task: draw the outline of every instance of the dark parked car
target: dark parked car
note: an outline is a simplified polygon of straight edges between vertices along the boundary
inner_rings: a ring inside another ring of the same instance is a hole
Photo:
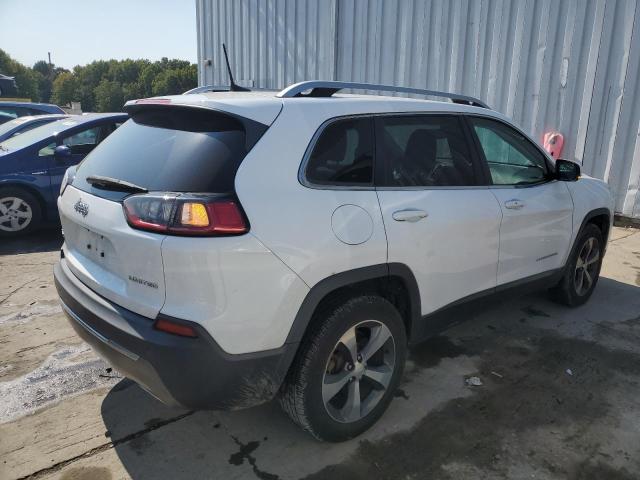
[[[10,237],[26,233],[38,228],[42,223],[50,223],[58,220],[56,201],[62,180],[67,168],[77,164],[120,125],[128,119],[127,113],[107,113],[73,116],[38,127],[0,143],[0,236]]]
[[[13,119],[1,125],[0,126],[0,143],[10,138],[51,122],[69,117],[69,115],[55,114],[49,115],[27,116]]]
[[[17,95],[17,88],[14,77],[10,77],[2,74],[0,74],[0,97],[11,97]]]
[[[26,116],[50,114],[67,114],[64,110],[56,105],[40,103],[16,102],[0,101],[0,123],[16,118]]]

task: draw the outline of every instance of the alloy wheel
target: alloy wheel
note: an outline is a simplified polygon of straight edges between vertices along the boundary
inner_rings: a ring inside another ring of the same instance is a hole
[[[597,239],[594,237],[589,237],[583,245],[577,258],[574,276],[574,286],[576,293],[580,296],[585,295],[590,289],[595,281],[598,270],[598,263],[600,259],[600,252]]]
[[[375,408],[383,397],[392,379],[395,368],[395,342],[391,332],[387,326],[377,320],[368,320],[359,323],[346,331],[336,344],[326,366],[323,378],[322,395],[326,410],[333,419],[342,423],[353,423],[363,418]]]
[[[17,232],[26,228],[31,223],[33,216],[32,210],[29,204],[22,199],[17,197],[4,197],[0,199],[0,230],[10,232]]]

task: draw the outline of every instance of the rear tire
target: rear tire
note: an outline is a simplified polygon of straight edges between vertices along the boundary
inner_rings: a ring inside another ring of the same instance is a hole
[[[405,327],[401,316],[394,306],[385,299],[375,296],[362,296],[349,299],[344,303],[325,312],[315,321],[302,344],[281,390],[280,401],[281,406],[294,422],[320,440],[335,442],[343,441],[359,435],[375,424],[387,408],[402,376],[407,351]]]
[[[551,290],[552,298],[559,303],[572,307],[584,304],[591,296],[599,278],[604,248],[603,236],[599,228],[593,224],[587,224],[576,240],[575,246],[566,265],[564,275],[558,284]]]
[[[12,187],[0,188],[0,237],[9,238],[16,237],[30,233],[40,227],[42,216],[42,212],[40,203],[34,195],[27,191],[20,188]]]

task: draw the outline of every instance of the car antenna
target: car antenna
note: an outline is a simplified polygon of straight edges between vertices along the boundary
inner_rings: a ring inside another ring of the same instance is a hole
[[[222,45],[225,58],[230,81],[229,91],[250,91],[248,88],[242,87],[236,84],[233,77],[228,56],[226,45],[223,43]]]

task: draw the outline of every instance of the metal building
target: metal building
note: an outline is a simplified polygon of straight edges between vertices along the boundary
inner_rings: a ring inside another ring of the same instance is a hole
[[[390,84],[451,91],[476,96],[510,117],[540,140],[545,131],[558,130],[566,139],[562,157],[579,161],[586,173],[606,180],[615,194],[617,212],[640,219],[640,20],[640,0],[197,0],[199,85],[229,83],[222,56],[222,42],[228,45],[237,83],[264,88],[281,88],[301,80],[328,79]]]

